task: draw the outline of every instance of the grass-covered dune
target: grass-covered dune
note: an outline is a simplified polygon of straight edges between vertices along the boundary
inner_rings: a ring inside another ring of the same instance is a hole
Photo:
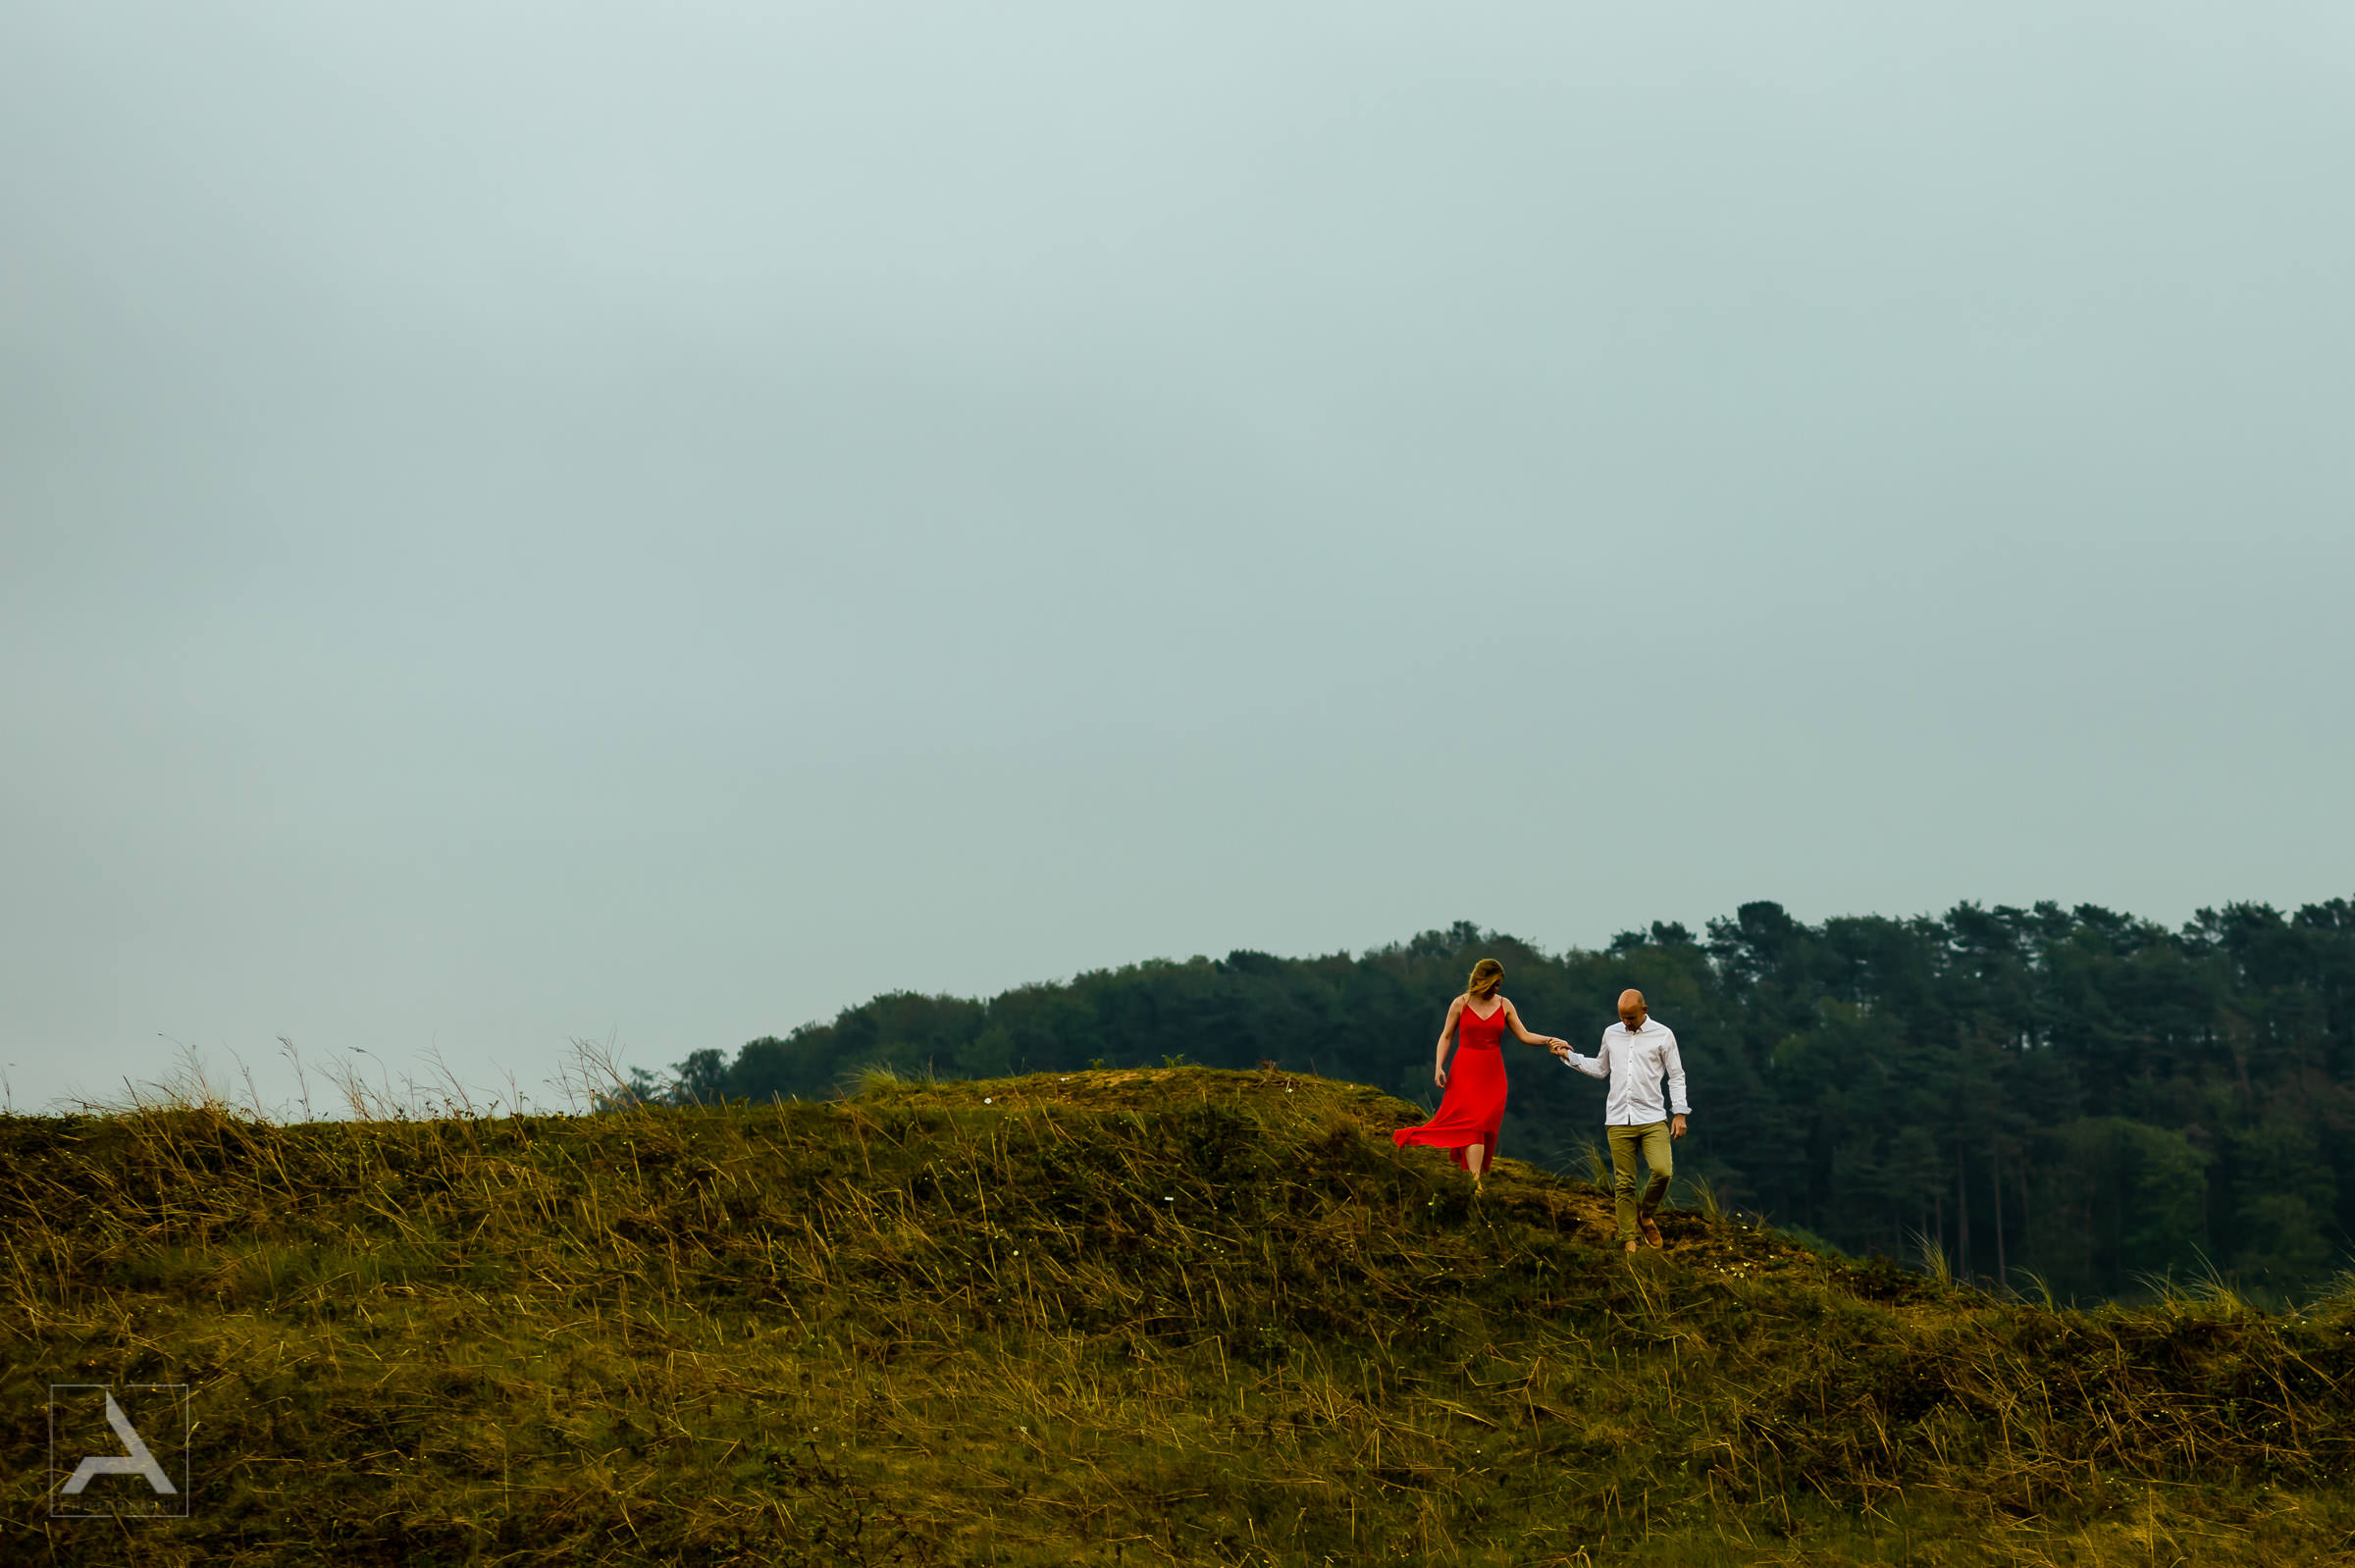
[[[2271,1317],[2217,1291],[2131,1310],[2059,1311],[1824,1257],[1732,1219],[1671,1214],[1665,1254],[1611,1250],[1606,1198],[1592,1186],[1504,1162],[1481,1198],[1432,1150],[1393,1150],[1387,1131],[1420,1113],[1368,1089],[1315,1078],[1185,1069],[877,1085],[842,1102],[534,1118],[268,1124],[213,1106],[0,1124],[0,1450],[9,1455],[0,1561],[31,1562],[1595,1563],[2197,1563],[2355,1561],[2355,1296]],[[189,1383],[195,1419],[190,1518],[119,1522],[47,1518],[46,1385]]]

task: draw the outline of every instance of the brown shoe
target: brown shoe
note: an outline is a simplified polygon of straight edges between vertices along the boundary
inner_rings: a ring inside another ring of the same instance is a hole
[[[1639,1220],[1639,1225],[1646,1242],[1653,1248],[1664,1248],[1664,1238],[1650,1216],[1642,1216]],[[1632,1240],[1629,1244],[1632,1250],[1633,1244]]]

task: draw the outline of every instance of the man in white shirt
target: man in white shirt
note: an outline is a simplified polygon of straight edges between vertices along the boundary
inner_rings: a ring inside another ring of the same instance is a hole
[[[1643,993],[1630,988],[1618,1000],[1620,1022],[1604,1030],[1596,1057],[1589,1060],[1560,1045],[1553,1052],[1570,1067],[1610,1082],[1604,1119],[1615,1178],[1617,1234],[1626,1252],[1636,1251],[1638,1228],[1650,1247],[1663,1247],[1663,1238],[1652,1217],[1673,1178],[1672,1141],[1685,1135],[1687,1128],[1686,1079],[1673,1031],[1648,1018]],[[1649,1176],[1639,1199],[1635,1177],[1635,1161],[1640,1148]],[[1674,1117],[1661,1102],[1662,1076],[1667,1082]]]

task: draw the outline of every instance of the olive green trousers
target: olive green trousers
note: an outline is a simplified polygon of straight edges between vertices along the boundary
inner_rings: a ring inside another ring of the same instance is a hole
[[[1640,1217],[1648,1217],[1656,1211],[1673,1177],[1672,1142],[1666,1121],[1635,1125],[1611,1125],[1606,1128],[1615,1180],[1615,1214],[1618,1237],[1623,1241],[1636,1237]],[[1636,1160],[1640,1149],[1649,1175],[1639,1198],[1636,1181]]]

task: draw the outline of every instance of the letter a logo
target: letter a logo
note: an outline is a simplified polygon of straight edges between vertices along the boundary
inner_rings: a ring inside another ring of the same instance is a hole
[[[185,1385],[51,1385],[51,1517],[187,1517],[188,1390]],[[164,1453],[150,1446],[150,1435],[162,1439]]]
[[[92,1478],[99,1475],[142,1474],[156,1493],[173,1494],[177,1490],[133,1428],[109,1389],[105,1397],[106,1421],[129,1450],[124,1456],[84,1456],[61,1491],[69,1495],[80,1493]]]

